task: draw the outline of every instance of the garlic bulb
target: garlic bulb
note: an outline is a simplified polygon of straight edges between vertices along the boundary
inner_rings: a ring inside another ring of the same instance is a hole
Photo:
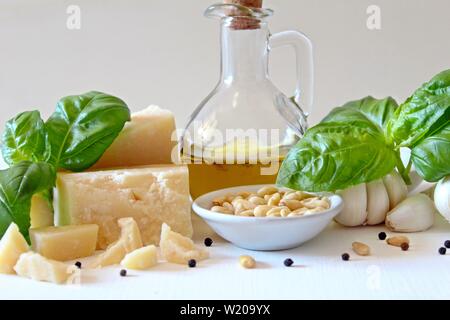
[[[426,230],[432,226],[434,222],[434,214],[436,213],[436,209],[432,200],[427,196],[423,194],[416,194],[418,195],[410,196],[401,202],[392,210],[387,214],[385,223],[390,230],[398,232],[417,232]]]
[[[441,214],[445,218],[450,222],[450,176],[449,176],[439,181],[439,182],[436,186],[436,188],[434,192],[434,201],[437,209]]]
[[[403,179],[397,171],[393,171],[392,173],[384,177],[383,180],[385,186],[389,197],[389,202],[390,204],[389,207],[391,211],[394,208],[402,201],[407,197],[408,191],[407,186]]]
[[[389,197],[387,191],[383,182],[384,181],[380,179],[367,183],[367,225],[375,225],[385,222],[386,215],[389,210]]]
[[[342,211],[334,218],[337,222],[345,226],[357,226],[365,224],[367,219],[367,197],[366,184],[364,183],[336,192],[344,199],[344,206]]]

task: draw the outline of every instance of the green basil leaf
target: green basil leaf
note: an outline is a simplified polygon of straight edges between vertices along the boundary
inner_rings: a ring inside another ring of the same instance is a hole
[[[427,137],[412,149],[411,154],[412,163],[413,163],[416,169],[417,173],[427,181],[431,182],[435,182],[450,174],[450,121],[447,119],[447,125],[438,132]]]
[[[99,92],[89,92],[85,94],[77,96],[70,96],[63,98],[59,101],[55,112],[44,125],[47,131],[47,139],[50,146],[51,154],[50,162],[58,168],[62,168],[73,171],[81,171],[87,169],[97,162],[118,135],[123,128],[126,122],[130,120],[130,112],[126,104],[119,98]]]
[[[448,117],[448,110],[450,107],[450,69],[438,74],[420,88],[397,109],[393,117],[388,124],[388,130],[390,135],[397,145],[401,147],[412,147],[418,143],[428,135],[429,131],[436,123],[445,121]]]
[[[343,108],[347,108],[359,111],[367,117],[371,122],[377,124],[386,134],[387,130],[387,124],[394,113],[398,106],[397,102],[391,97],[387,97],[383,99],[376,99],[370,96],[362,99],[349,102],[342,106]]]
[[[29,111],[21,113],[15,117],[7,121],[5,130],[2,137],[2,154],[5,161],[8,165],[13,165],[22,161],[45,161],[45,134],[44,123],[40,115],[39,111]]]
[[[4,170],[0,170],[0,235],[3,235],[11,222],[16,223],[24,236],[28,238],[28,230],[30,226],[30,215],[31,199],[34,194],[48,190],[54,186],[55,178],[55,171],[52,165],[41,162],[37,163],[25,161]]]
[[[294,189],[316,192],[321,191],[334,191],[365,182],[381,178],[392,171],[396,164],[396,155],[392,147],[386,143],[385,138],[381,130],[366,118],[359,116],[355,112],[348,111],[352,118],[351,124],[340,122],[324,122],[308,130],[298,144],[292,148],[283,162],[278,175],[277,184],[283,186]]]

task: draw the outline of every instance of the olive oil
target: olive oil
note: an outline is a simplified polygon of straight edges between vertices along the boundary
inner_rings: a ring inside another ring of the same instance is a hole
[[[259,162],[255,164],[246,163],[242,164],[225,164],[207,163],[203,161],[195,164],[193,160],[188,166],[189,171],[190,191],[192,198],[195,199],[203,194],[219,189],[243,185],[264,184],[271,184],[275,183],[279,167],[282,161],[280,157],[278,163],[274,162],[270,164],[263,164]],[[275,167],[275,170],[268,170],[273,174],[261,174],[266,169],[271,169]]]

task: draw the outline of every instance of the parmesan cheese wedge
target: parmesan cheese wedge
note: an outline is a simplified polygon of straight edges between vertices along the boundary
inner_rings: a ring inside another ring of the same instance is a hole
[[[173,231],[171,229],[167,224],[163,224],[161,232],[160,248],[163,257],[169,262],[180,264],[186,264],[189,260],[194,259],[198,261],[208,258],[209,254],[206,250],[196,248],[194,243],[190,238],[185,237],[180,234]]]
[[[14,269],[18,275],[38,281],[50,282],[60,284],[66,282],[75,270],[74,266],[70,266],[58,261],[53,261],[33,252],[28,252],[22,254],[14,267]]]
[[[47,227],[34,229],[30,229],[30,237],[33,250],[47,258],[60,261],[74,260],[75,259],[91,256],[94,252],[96,247],[98,230],[98,226],[94,224],[88,224],[84,225],[80,225],[57,227]]]
[[[21,254],[29,251],[29,247],[24,237],[20,232],[18,227],[15,223],[11,223],[2,238],[0,242],[0,273],[9,274],[14,274],[14,266],[17,262]]]
[[[156,164],[167,164],[176,163],[178,152],[173,152],[175,159],[172,160],[172,151],[178,151],[175,149],[177,138],[172,139],[172,134],[175,134],[175,121],[173,113],[154,105],[152,105],[141,111],[132,114],[130,122],[126,123],[124,128],[112,144],[106,151],[98,162],[93,166],[95,168],[129,167]]]
[[[118,220],[118,224],[121,229],[121,234],[119,239],[108,247],[105,252],[102,253],[91,266],[95,268],[98,267],[104,267],[110,265],[118,264],[122,261],[126,254],[132,252],[137,249],[141,248],[143,246],[140,233],[136,221],[132,218],[123,218]]]
[[[189,190],[188,171],[186,166],[163,165],[161,166],[154,166],[75,173],[58,173],[56,185],[55,199],[56,217],[55,221],[58,226],[66,225],[97,224],[99,228],[97,248],[104,249],[119,238],[120,229],[116,222],[119,218],[131,217],[135,220],[140,230],[144,245],[158,244],[160,239],[161,224],[165,222],[171,225],[174,230],[188,237],[192,236],[192,230]]]
[[[145,270],[151,268],[157,264],[157,249],[153,244],[148,246],[137,249],[132,252],[127,254],[123,260],[121,261],[121,265],[126,268],[130,269],[139,270]]]

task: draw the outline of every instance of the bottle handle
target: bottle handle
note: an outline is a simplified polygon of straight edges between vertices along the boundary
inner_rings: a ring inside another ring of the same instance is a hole
[[[298,106],[300,106],[307,117],[310,114],[313,102],[314,86],[313,54],[313,48],[312,43],[308,37],[302,33],[297,31],[284,31],[271,35],[269,39],[269,50],[275,48],[288,45],[294,47],[296,58],[296,70],[297,76],[295,93],[293,97]]]

